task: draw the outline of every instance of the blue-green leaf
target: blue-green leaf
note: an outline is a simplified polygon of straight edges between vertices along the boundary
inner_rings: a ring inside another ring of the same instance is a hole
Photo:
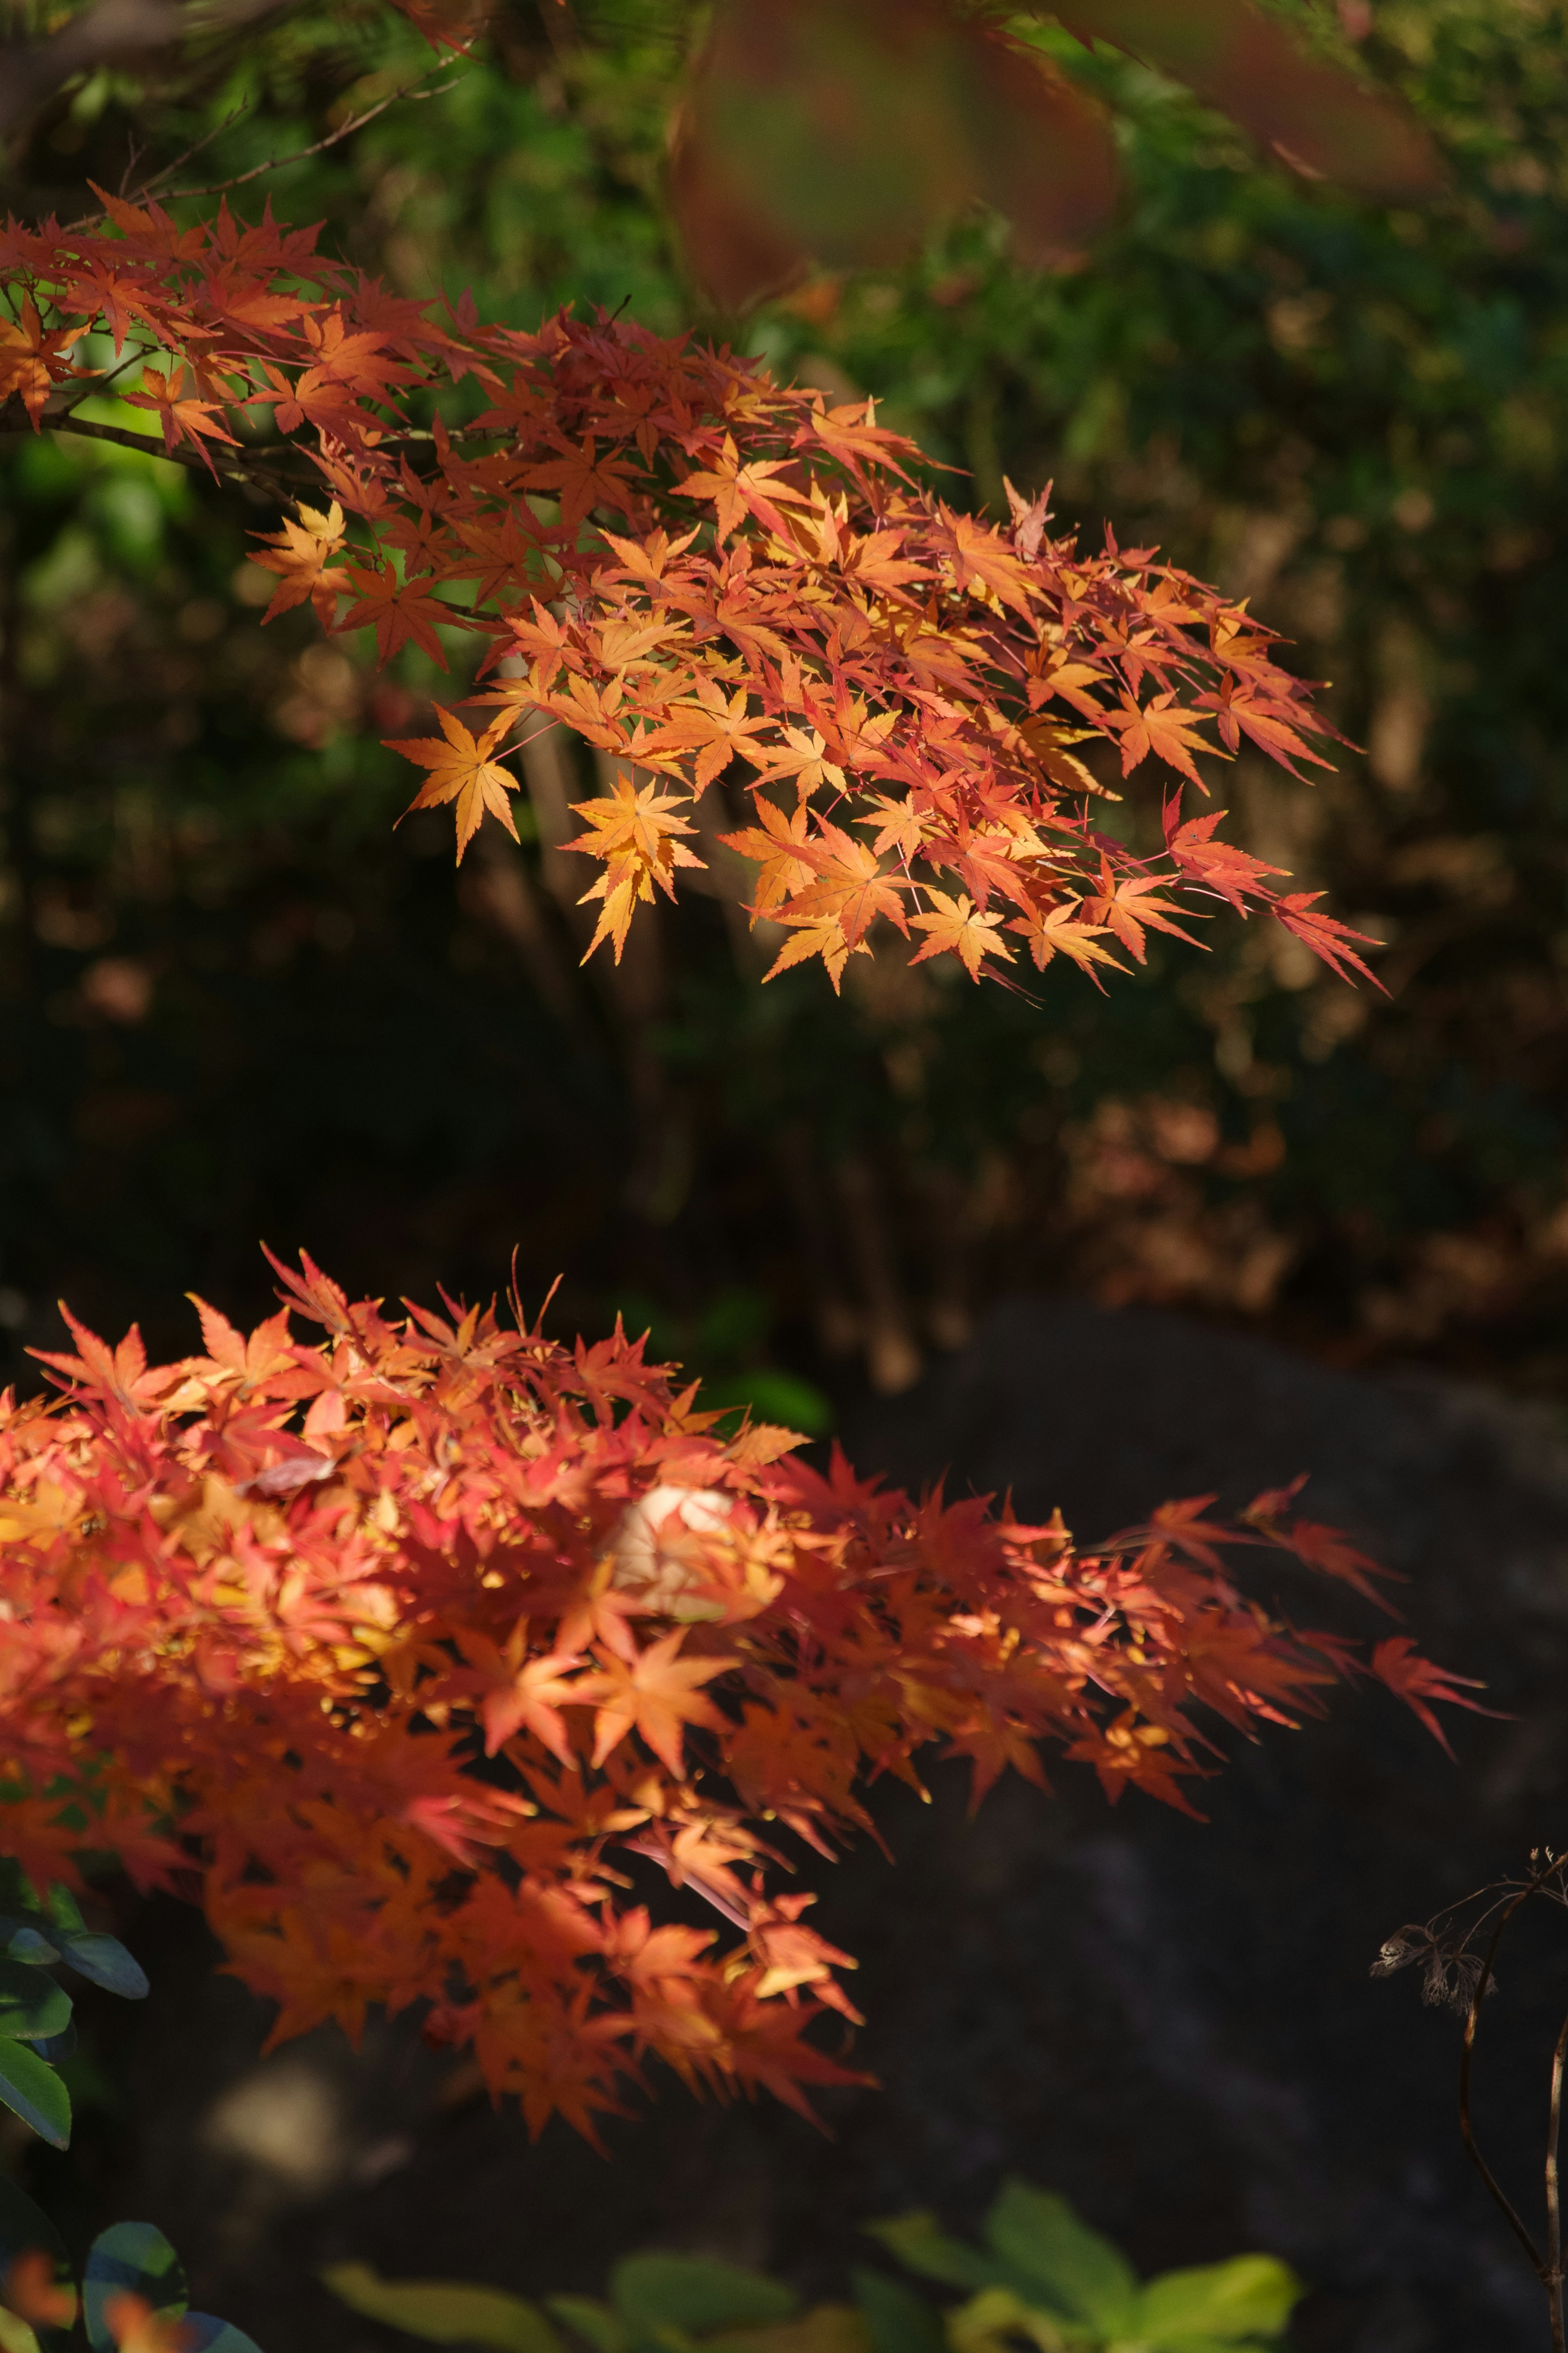
[[[1266,2254],[1247,2254],[1215,2265],[1174,2271],[1161,2275],[1144,2288],[1135,2334],[1163,2352],[1189,2353],[1198,2337],[1226,2344],[1276,2337],[1283,2331],[1294,2306],[1304,2292],[1302,2284],[1286,2264]]]
[[[121,1942],[110,1936],[89,1931],[64,1936],[61,1954],[69,1966],[93,1983],[121,1997],[134,2000],[145,1998],[149,1991],[149,1981],[140,1964]]]
[[[261,2353],[249,2337],[226,2321],[202,2313],[185,2312],[181,2329],[182,2353]]]
[[[496,2288],[439,2281],[388,2281],[364,2263],[350,2263],[328,2267],[321,2275],[329,2288],[354,2311],[427,2340],[497,2348],[497,2353],[562,2353],[560,2338],[536,2305]],[[227,2345],[215,2348],[215,2353],[235,2353]]]
[[[62,2031],[47,2036],[32,2036],[22,2038],[29,2041],[37,2054],[51,2066],[58,2067],[76,2055],[79,2041],[78,2031],[74,2020],[69,2020]]]
[[[1026,2300],[1043,2300],[1051,2310],[1111,2338],[1136,2337],[1141,2289],[1136,2274],[1116,2247],[1081,2221],[1066,2200],[1015,2179],[1007,2181],[986,2219],[985,2236],[1006,2270],[1006,2280]]]
[[[620,2316],[639,2333],[672,2327],[698,2336],[730,2327],[760,2326],[788,2319],[799,2310],[799,2299],[782,2284],[757,2274],[714,2259],[654,2253],[625,2257],[613,2268],[608,2284],[611,2301]]]
[[[178,2318],[186,2310],[187,2290],[183,2265],[170,2242],[153,2225],[129,2221],[110,2227],[94,2241],[84,2270],[84,2320],[93,2353],[115,2353],[117,2341],[106,2324],[105,2306],[110,2296],[128,2291],[142,2297],[156,2315]]]
[[[63,2033],[71,2021],[71,1999],[57,1980],[40,1968],[11,1959],[0,1959],[0,2037],[14,2037],[34,2042]]]
[[[0,1933],[10,1931],[5,1952],[14,1961],[50,1965],[62,1957],[58,1945],[33,1924],[0,1920]]]
[[[14,2111],[30,2128],[56,2147],[64,2148],[69,2144],[71,2116],[69,2095],[59,2075],[23,2041],[0,2038],[0,2101]]]

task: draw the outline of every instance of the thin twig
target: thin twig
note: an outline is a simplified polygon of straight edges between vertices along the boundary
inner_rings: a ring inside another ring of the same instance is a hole
[[[1467,2015],[1459,2076],[1459,2125],[1464,2146],[1489,2192],[1524,2249],[1538,2277],[1546,2283],[1546,2267],[1532,2238],[1480,2154],[1472,2128],[1469,2096],[1473,2050],[1481,2004],[1489,1988],[1496,1956],[1502,1935],[1515,1914],[1530,1899],[1555,1865],[1549,1862],[1504,1908],[1494,1928]]]
[[[1554,2049],[1551,2082],[1545,2182],[1548,2224],[1548,2289],[1553,2353],[1568,2353],[1568,2337],[1565,2333],[1562,2231],[1558,2161],[1563,2072],[1568,2052],[1568,2017],[1564,2018]]]
[[[174,160],[129,192],[129,201],[150,193],[180,170],[249,111],[251,101],[246,99],[217,123],[212,126]],[[123,181],[121,194],[127,194]]]
[[[274,157],[223,183],[193,189],[176,189],[166,199],[171,203],[224,195],[257,178],[321,153],[349,137],[404,99],[415,103],[437,98],[457,84],[451,79],[432,90],[424,87],[435,75],[447,72],[450,61],[445,59],[416,81],[398,89],[358,116],[353,117],[312,144],[286,156]],[[147,184],[149,188],[157,185],[156,181]]]

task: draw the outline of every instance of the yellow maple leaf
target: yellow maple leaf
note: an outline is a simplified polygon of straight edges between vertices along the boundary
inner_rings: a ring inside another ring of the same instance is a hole
[[[617,777],[613,795],[573,805],[574,812],[585,818],[591,829],[564,846],[604,859],[607,871],[578,902],[604,902],[599,922],[584,960],[609,935],[613,940],[616,961],[619,962],[634,908],[640,902],[652,902],[654,882],[674,900],[673,873],[678,867],[700,868],[704,864],[676,838],[694,831],[690,823],[673,812],[687,804],[651,782],[639,791],[631,777],[623,773]]]
[[[1013,952],[998,935],[1004,918],[998,913],[980,913],[965,893],[955,898],[933,889],[930,893],[932,911],[911,918],[911,925],[929,934],[926,944],[910,959],[912,965],[950,951],[959,955],[972,977],[979,979],[983,958],[989,954],[1012,962]]]

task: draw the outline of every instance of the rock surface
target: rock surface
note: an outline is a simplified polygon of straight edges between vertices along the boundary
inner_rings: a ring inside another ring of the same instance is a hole
[[[962,1782],[939,1768],[929,1807],[894,1791],[879,1810],[896,1869],[868,1847],[829,1873],[819,1925],[861,1958],[862,2057],[885,2087],[829,2101],[832,2139],[775,2108],[701,2109],[671,2089],[647,2120],[613,2126],[608,2165],[556,2124],[535,2147],[401,2028],[374,2034],[358,2060],[326,2034],[257,2061],[265,2015],[233,1981],[212,1977],[198,1926],[171,1905],[150,1905],[134,1931],[155,1989],[141,2015],[113,2024],[130,2106],[89,2193],[105,2210],[157,2219],[188,2258],[196,2303],[237,2320],[270,2353],[370,2353],[409,2341],[350,2318],[313,2282],[320,2264],[354,2256],[395,2275],[473,2276],[527,2290],[597,2288],[614,2254],[641,2243],[697,2247],[779,2267],[813,2293],[840,2292],[860,2219],[921,2203],[972,2226],[1007,2169],[1064,2190],[1147,2270],[1261,2246],[1285,2253],[1314,2285],[1295,2337],[1306,2353],[1521,2353],[1548,2341],[1541,2295],[1461,2154],[1454,2120],[1457,2022],[1420,2008],[1411,1979],[1373,1982],[1368,1962],[1387,1931],[1517,1863],[1530,1844],[1567,1835],[1568,1440],[1547,1410],[1428,1380],[1358,1378],[1168,1314],[1020,1299],[997,1311],[967,1352],[897,1405],[867,1409],[847,1435],[855,1461],[917,1483],[948,1470],[951,1492],[1010,1487],[1026,1515],[1059,1504],[1082,1537],[1107,1533],[1164,1497],[1218,1490],[1230,1504],[1312,1469],[1311,1507],[1408,1575],[1408,1625],[1432,1656],[1485,1680],[1510,1722],[1454,1719],[1455,1765],[1386,1696],[1336,1696],[1329,1721],[1245,1748],[1204,1794],[1204,1825],[1136,1799],[1116,1812],[1070,1767],[1051,1799],[1004,1785],[969,1823]],[[1520,2202],[1534,2197],[1546,2057],[1568,1989],[1568,1927],[1515,1957],[1484,2025],[1479,2119]]]

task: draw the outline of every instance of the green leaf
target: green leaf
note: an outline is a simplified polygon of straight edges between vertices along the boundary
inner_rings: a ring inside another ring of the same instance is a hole
[[[85,1922],[74,1897],[65,1886],[57,1883],[50,1886],[47,1906],[49,1922],[65,1936],[79,1936],[85,1932]]]
[[[84,2321],[93,2353],[114,2353],[117,2341],[106,2324],[104,2307],[110,2295],[128,2291],[141,2296],[159,2316],[180,2317],[186,2310],[187,2290],[183,2265],[170,2242],[153,2224],[126,2221],[101,2232],[89,2250],[84,2272]]]
[[[866,2321],[876,2353],[944,2353],[945,2340],[941,2316],[935,2308],[906,2283],[864,2266],[855,2266],[850,2274],[852,2291]]]
[[[71,1998],[58,1983],[41,1968],[11,1959],[0,1959],[0,2036],[36,2041],[62,2034],[71,2021]]]
[[[23,2041],[0,2039],[0,2100],[43,2138],[62,2150],[69,2144],[71,2115],[68,2093],[57,2073]]]
[[[92,1932],[68,1935],[63,1940],[62,1956],[68,1965],[93,1983],[122,1998],[136,2000],[147,1997],[150,1983],[140,1964],[121,1942],[110,1935]]]
[[[714,2259],[655,2253],[622,2258],[610,2274],[609,2293],[616,2310],[635,2330],[652,2332],[671,2327],[700,2336],[728,2327],[759,2326],[790,2318],[799,2310],[799,2299],[779,2282]]]
[[[985,2235],[1025,2301],[1043,2299],[1055,2313],[1088,2325],[1109,2337],[1136,2337],[1141,2292],[1137,2276],[1117,2248],[1080,2221],[1067,2200],[1011,2178],[986,2218]]]
[[[1163,2353],[1194,2353],[1194,2339],[1199,2337],[1228,2344],[1279,2337],[1304,2290],[1301,2283],[1287,2265],[1269,2255],[1254,2253],[1210,2266],[1178,2270],[1161,2275],[1145,2287],[1134,2335],[1144,2337]]]
[[[384,2280],[370,2265],[350,2263],[328,2267],[320,2274],[327,2286],[353,2310],[428,2340],[499,2348],[499,2353],[561,2353],[560,2339],[538,2306],[498,2289],[459,2283]],[[233,2353],[226,2346],[214,2353]]]
[[[58,2231],[46,2214],[13,2182],[0,2176],[0,2287],[19,2257],[41,2252],[50,2264],[56,2284],[68,2291],[75,2307],[75,2276]],[[41,2339],[24,2321],[0,2310],[0,2353],[37,2353]],[[42,2345],[47,2348],[67,2344],[70,2332],[70,2323],[42,2328]]]
[[[946,2315],[947,2339],[952,2353],[1001,2353],[1009,2339],[1021,2336],[1031,2340],[1041,2353],[1068,2353],[1068,2339],[1075,2348],[1088,2342],[1082,2325],[1056,2309],[1047,2309],[1037,2294],[1027,2303],[1014,2287],[996,2285],[982,2290],[960,2308]],[[1095,2344],[1104,2342],[1098,2331],[1094,2332]]]
[[[936,2217],[927,2210],[921,2210],[864,2224],[865,2232],[876,2238],[909,2268],[947,2284],[974,2289],[999,2282],[1003,2268],[978,2250],[962,2243],[943,2232]]]
[[[548,2295],[544,2300],[548,2310],[561,2322],[576,2332],[594,2348],[594,2353],[627,2353],[632,2333],[608,2305],[591,2298],[566,2294]]]

